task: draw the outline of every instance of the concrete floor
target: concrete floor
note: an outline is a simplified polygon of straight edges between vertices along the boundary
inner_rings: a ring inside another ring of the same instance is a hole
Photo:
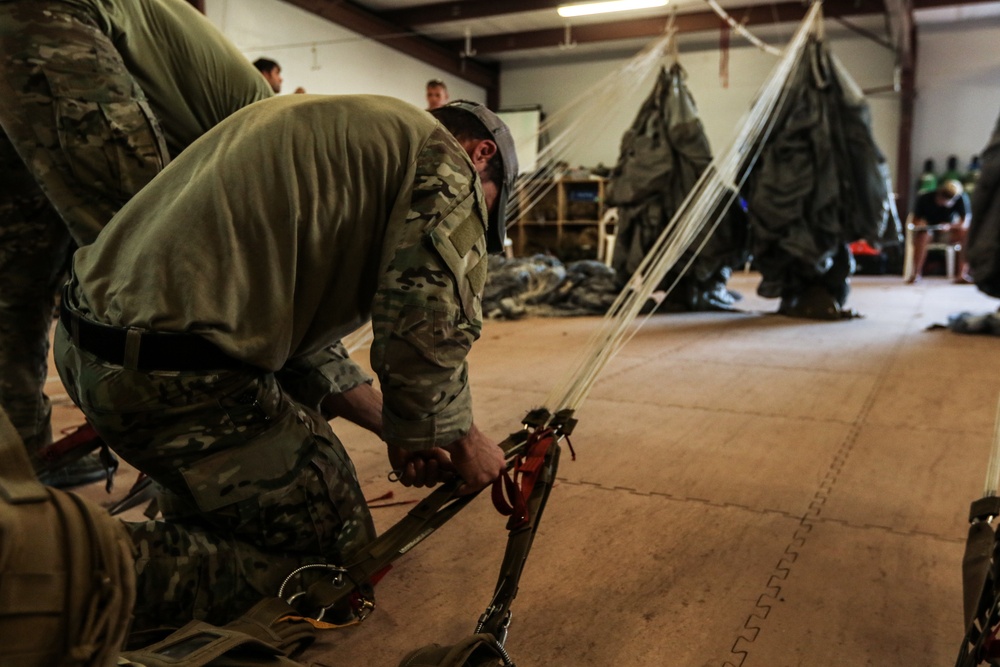
[[[953,665],[963,631],[960,570],[970,501],[981,496],[1000,387],[1000,339],[924,330],[953,312],[996,310],[998,303],[974,289],[931,278],[907,287],[896,277],[858,277],[848,304],[866,316],[859,320],[829,323],[789,319],[770,314],[778,304],[754,297],[757,275],[739,275],[729,285],[745,295],[744,312],[654,316],[606,370],[582,408],[573,441],[579,460],[564,458],[515,601],[508,649],[519,666],[587,666],[634,665],[778,667],[798,665]],[[484,496],[399,562],[378,587],[379,609],[360,626],[327,634],[305,657],[324,665],[393,666],[410,649],[432,642],[452,643],[469,634],[490,597],[505,543],[504,521]],[[593,317],[487,323],[470,359],[477,423],[500,439],[564,377],[595,324]],[[356,427],[333,424],[354,457],[369,499],[393,489],[396,500],[417,499],[426,493],[389,484],[383,445]],[[80,420],[54,379],[57,427]],[[410,508],[397,505],[372,510],[381,531]],[[82,492],[107,504],[103,490],[96,484]],[[125,473],[114,496],[121,495],[134,476]]]

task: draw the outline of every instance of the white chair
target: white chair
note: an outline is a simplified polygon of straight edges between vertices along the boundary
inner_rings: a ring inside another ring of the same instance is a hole
[[[930,234],[945,229],[946,225],[915,225],[912,212],[906,219],[903,279],[908,281],[913,275],[915,266],[914,247],[914,234],[920,232],[926,232]],[[927,251],[936,250],[941,250],[945,252],[947,277],[954,280],[956,273],[956,258],[961,248],[961,244],[948,241],[936,242],[931,237],[927,245]]]
[[[619,217],[617,208],[611,207],[606,210],[601,220],[598,224],[598,237],[597,258],[608,266],[611,267],[616,237],[616,230]]]
[[[509,236],[505,236],[504,241],[504,255],[506,259],[513,259],[514,255],[513,250],[513,240]]]

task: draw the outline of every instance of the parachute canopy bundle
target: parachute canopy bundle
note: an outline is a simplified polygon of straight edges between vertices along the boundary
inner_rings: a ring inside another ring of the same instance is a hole
[[[714,160],[681,66],[677,63],[675,35],[670,31],[626,65],[544,123],[538,136],[547,136],[555,117],[564,121],[570,106],[583,106],[587,99],[607,99],[615,89],[621,99],[647,71],[657,68],[655,87],[623,138],[619,160],[610,177],[606,203],[619,209],[613,264],[621,284],[645,285],[650,277],[646,271],[671,244],[684,249],[664,267],[663,275],[652,289],[667,291],[666,303],[690,309],[732,308],[733,296],[724,288],[731,271],[753,257],[763,277],[758,291],[762,296],[782,299],[778,312],[807,317],[840,318],[854,265],[847,244],[862,239],[876,247],[899,244],[901,236],[886,160],[874,142],[869,111],[861,91],[823,42],[821,6],[816,2],[744,119],[726,155]],[[605,108],[583,109],[540,154],[542,178],[525,179],[521,184],[521,216],[537,202],[543,189],[559,178],[564,156],[586,116],[607,114]],[[674,63],[667,70],[660,62],[672,47]]]
[[[900,242],[900,224],[894,208],[888,166],[872,135],[869,109],[860,90],[820,37],[813,35],[799,56],[786,83],[782,102],[773,113],[773,130],[763,138],[759,157],[752,167],[746,193],[752,230],[752,254],[763,279],[757,291],[761,296],[782,299],[780,312],[815,317],[839,317],[848,293],[848,280],[854,266],[847,244],[860,238],[877,247]]]
[[[612,263],[622,283],[637,269],[702,173],[712,160],[711,151],[693,99],[685,83],[686,73],[676,61],[669,69],[661,68],[653,91],[644,103],[631,127],[623,136],[619,160],[612,173],[608,187],[607,204],[618,207],[619,220]],[[733,207],[713,233],[706,238],[696,259],[689,250],[684,259],[692,260],[690,268],[669,296],[674,304],[690,310],[729,309],[735,300],[724,287],[733,269],[745,262],[747,224],[740,207]],[[675,268],[663,279],[668,285],[680,276]]]
[[[493,319],[516,319],[526,316],[603,315],[618,296],[619,287],[614,270],[595,260],[580,260],[564,264],[551,255],[536,255],[531,257],[508,259],[501,256],[490,256],[489,261],[488,279],[483,298],[483,315]]]
[[[972,195],[972,218],[969,231],[967,256],[971,272],[978,288],[984,293],[994,297],[1000,297],[1000,117],[987,146],[981,153],[981,174]]]

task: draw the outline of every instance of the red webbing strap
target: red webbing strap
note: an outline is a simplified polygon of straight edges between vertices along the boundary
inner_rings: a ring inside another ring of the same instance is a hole
[[[495,507],[500,514],[510,517],[507,527],[510,531],[527,524],[530,519],[525,498],[530,497],[543,466],[546,455],[555,441],[555,432],[550,428],[544,428],[531,433],[522,454],[518,455],[513,466],[513,476],[506,470],[493,484],[491,496]]]
[[[72,452],[75,454],[74,458],[80,458],[99,446],[102,442],[100,437],[90,423],[86,422],[60,439],[42,448],[38,455],[42,462],[50,466]],[[74,452],[79,448],[80,452]]]

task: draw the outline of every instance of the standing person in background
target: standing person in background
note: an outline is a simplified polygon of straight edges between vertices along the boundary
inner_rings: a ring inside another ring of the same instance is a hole
[[[282,69],[276,61],[265,58],[259,58],[253,62],[254,67],[258,70],[276,95],[280,93],[283,82],[281,74]],[[306,92],[305,88],[300,86],[294,90],[294,94],[302,94]]]
[[[253,62],[253,66],[258,70],[275,94],[280,93],[283,80],[281,73],[281,67],[276,61],[265,58],[259,58]]]
[[[179,152],[234,111],[273,94],[245,57],[205,17],[183,0],[0,0],[0,127],[0,331],[0,401],[32,456],[52,441],[49,400],[44,393],[50,328],[56,293],[74,247],[91,244],[111,217]],[[106,473],[95,457],[88,457],[42,480],[56,486],[72,486],[100,479]]]
[[[446,85],[441,79],[431,79],[426,86],[427,111],[432,111],[449,103],[449,93]]]

